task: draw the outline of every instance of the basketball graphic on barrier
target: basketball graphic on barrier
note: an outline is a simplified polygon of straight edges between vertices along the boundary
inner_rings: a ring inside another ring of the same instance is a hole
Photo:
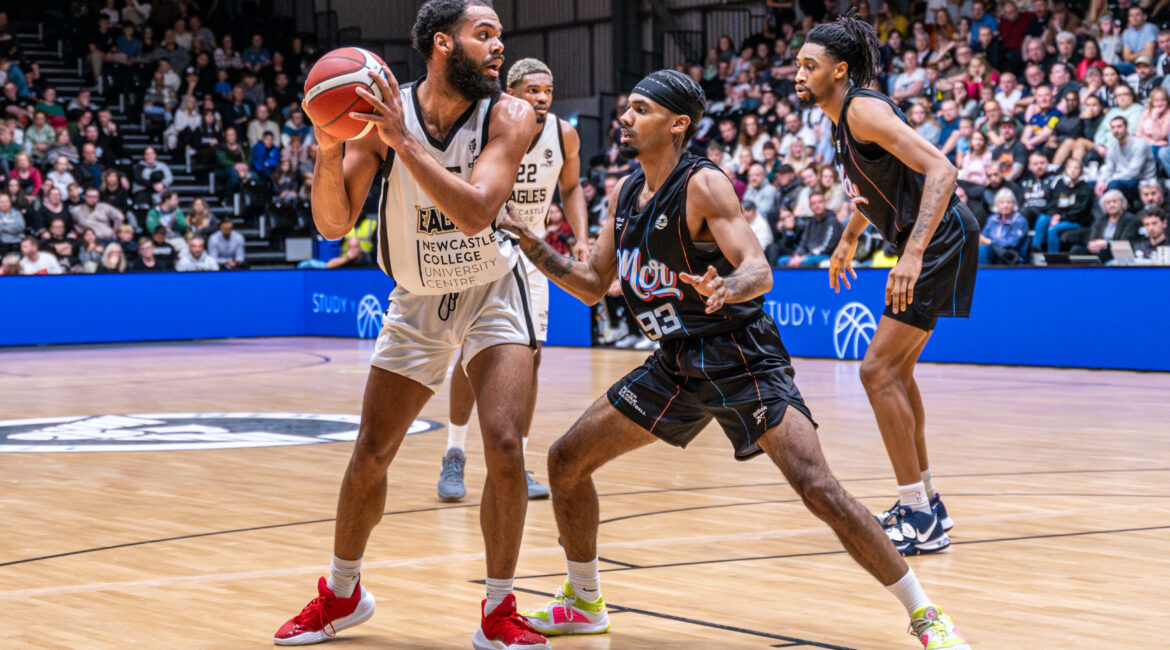
[[[356,311],[356,324],[358,336],[362,338],[375,338],[381,330],[383,313],[380,302],[376,296],[368,294],[361,299]]]
[[[857,359],[863,356],[871,340],[876,327],[876,321],[871,311],[863,304],[859,302],[850,302],[837,312],[834,325],[834,343],[836,355],[840,359],[850,358]]]

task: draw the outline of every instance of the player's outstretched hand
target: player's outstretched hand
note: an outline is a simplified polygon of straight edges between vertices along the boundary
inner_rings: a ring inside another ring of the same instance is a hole
[[[885,294],[885,304],[891,307],[892,312],[896,314],[907,310],[908,306],[913,302],[914,287],[920,275],[922,266],[922,258],[918,255],[904,253],[889,274]]]
[[[852,265],[857,243],[855,239],[851,243],[843,237],[830,258],[829,275],[829,281],[831,288],[838,294],[840,290],[840,283],[843,282],[846,289],[851,289],[851,284],[849,280],[849,275],[856,279],[856,273]]]
[[[709,314],[718,310],[725,304],[728,292],[724,278],[719,276],[714,266],[709,266],[703,277],[686,273],[679,273],[679,279],[694,287],[699,294],[707,298],[705,312]]]
[[[573,258],[579,261],[584,262],[588,261],[589,245],[587,241],[581,241],[579,240],[573,244],[572,251]]]
[[[528,231],[527,226],[519,216],[513,205],[510,202],[505,204],[505,216],[500,218],[497,225],[502,229],[517,236],[521,236]]]
[[[396,148],[406,136],[406,130],[400,92],[396,79],[388,70],[386,76],[375,74],[372,70],[368,73],[381,91],[382,99],[380,100],[363,87],[356,88],[356,93],[372,105],[371,113],[350,112],[349,116],[355,119],[371,122],[375,125],[384,144],[391,148]]]

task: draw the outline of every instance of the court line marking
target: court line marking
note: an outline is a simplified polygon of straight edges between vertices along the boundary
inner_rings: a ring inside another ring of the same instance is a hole
[[[4,562],[0,562],[0,568],[17,565],[103,551],[167,542],[206,537],[335,522],[335,517],[311,520],[280,523],[181,535],[102,546]],[[1133,472],[1168,472],[1170,468],[1133,468],[1127,469],[1054,470],[1044,471],[957,474],[939,475],[939,479],[1006,476],[1020,476],[1066,474],[1128,473]],[[606,497],[669,493],[687,493],[714,490],[777,486],[789,484],[785,481],[750,484],[739,484],[716,486],[701,486],[689,488],[660,488],[601,494],[598,497]],[[390,516],[453,509],[461,509],[479,507],[480,503],[468,503],[451,506],[438,506],[383,512],[383,516]],[[892,476],[863,478],[839,479],[842,483],[892,480]],[[876,497],[857,497],[867,499]]]
[[[633,564],[614,560],[599,556],[598,557],[599,562],[603,562],[629,568],[640,568],[640,566]]]
[[[124,591],[152,587],[163,587],[184,584],[258,579],[299,575],[316,575],[321,573],[321,565],[242,572],[226,572],[126,581],[50,587],[0,592],[0,600],[114,590]],[[646,539],[598,544],[598,551],[604,551],[645,547],[659,548],[670,545],[685,545],[744,540],[788,537],[815,532],[823,532],[824,525],[808,528],[765,531],[699,537]],[[704,560],[600,569],[603,573],[778,559],[787,559],[847,554],[844,548],[812,552]],[[1041,534],[1024,536],[958,541],[951,545],[978,544],[1166,530],[1170,529],[1170,525],[1159,526]],[[370,570],[388,568],[422,566],[467,561],[484,561],[484,552],[376,561],[363,563],[363,568]],[[563,549],[559,546],[537,548],[526,548],[521,551],[525,557],[563,556]],[[563,577],[563,573],[516,576],[516,580],[558,577]]]
[[[1101,493],[1047,493],[1025,492],[1002,492],[986,493],[948,492],[948,498],[989,497],[1076,497],[1099,498],[1144,498],[1169,499],[1170,495],[1164,494],[1123,494]],[[600,520],[598,524],[604,524],[656,515],[699,510],[768,504],[787,504],[802,501],[798,498],[793,499],[783,499],[748,501],[738,503],[701,505],[631,514]],[[851,495],[858,501],[886,498],[886,495],[866,496]],[[1006,517],[995,517],[1000,521]],[[1006,518],[1014,518],[1013,514]],[[982,521],[988,519],[981,516]],[[1029,518],[1036,515],[1028,514]]]
[[[779,559],[789,559],[847,554],[846,549],[786,554],[678,562],[655,565],[641,565],[638,569],[616,568],[599,569],[601,573],[620,572],[636,570],[670,568]],[[996,543],[1087,536],[1170,530],[1170,525],[1157,526],[1058,533],[1051,533],[1023,536],[957,541],[952,541],[952,546],[978,544]],[[516,576],[515,580],[557,577],[563,573]]]
[[[182,382],[210,380],[293,371],[326,365],[332,362],[332,358],[328,356],[309,352],[296,351],[295,355],[306,355],[312,357],[317,357],[315,361],[292,364],[284,367],[210,374],[145,379],[141,380],[118,380],[119,385],[157,384],[167,382]],[[54,384],[53,389],[72,388],[92,388],[93,384],[62,385]],[[29,386],[24,390],[31,391],[42,391],[44,386]],[[14,387],[6,390],[10,393],[20,392],[21,387]]]
[[[807,646],[837,650],[851,650],[846,646],[840,646],[782,635],[754,630],[718,623],[683,617],[659,612],[620,605],[606,603],[607,610],[614,614],[631,613],[689,624],[775,640],[789,642],[783,645],[769,647],[788,647]],[[547,592],[520,587],[514,587],[515,591],[551,598],[552,594]],[[473,581],[479,584],[483,581]]]

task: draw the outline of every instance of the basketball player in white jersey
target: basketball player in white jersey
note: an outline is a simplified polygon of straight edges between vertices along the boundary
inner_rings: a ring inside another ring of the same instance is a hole
[[[338,239],[354,225],[374,177],[381,177],[377,260],[396,282],[371,361],[358,435],[339,495],[330,573],[318,581],[318,596],[278,630],[273,641],[283,646],[317,643],[370,618],[375,600],[361,583],[359,573],[368,538],[385,510],[388,468],[410,424],[442,383],[452,356],[461,349],[471,386],[482,398],[479,414],[488,471],[480,512],[487,559],[486,597],[472,645],[480,649],[551,650],[546,640],[517,615],[512,585],[527,507],[521,436],[525,427],[536,343],[523,271],[518,267],[519,250],[496,228],[536,122],[530,104],[499,92],[499,76],[503,61],[500,20],[485,0],[428,0],[420,9],[412,30],[413,45],[427,61],[427,76],[400,89],[391,75],[372,74],[384,101],[361,89],[357,92],[372,104],[372,113],[350,115],[374,124],[377,130],[360,140],[343,143],[316,129],[319,146],[312,200],[314,222],[325,237]],[[410,593],[396,593],[389,602],[411,597]]]
[[[527,58],[518,61],[509,68],[506,82],[508,94],[521,98],[533,106],[536,113],[536,127],[526,154],[520,166],[509,202],[531,231],[543,237],[546,233],[549,208],[558,184],[565,213],[576,240],[573,249],[574,256],[583,261],[588,253],[586,204],[579,180],[579,135],[568,122],[548,112],[553,96],[553,76],[547,65],[537,59]],[[448,444],[442,463],[437,492],[440,499],[449,502],[460,501],[466,494],[463,477],[465,458],[463,447],[475,396],[458,360],[452,369]],[[528,278],[538,342],[547,342],[549,298],[548,281],[545,275],[521,257]],[[534,362],[531,398],[523,441],[525,452],[535,405],[537,376],[541,355],[538,347]],[[528,499],[546,499],[550,493],[548,487],[534,480],[531,470],[526,470]]]

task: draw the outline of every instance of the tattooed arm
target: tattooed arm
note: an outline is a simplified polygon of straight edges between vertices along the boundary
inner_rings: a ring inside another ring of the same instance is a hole
[[[713,240],[723,254],[736,268],[728,276],[719,276],[713,266],[708,266],[703,275],[680,273],[678,277],[706,297],[706,313],[713,313],[727,303],[747,302],[765,293],[772,287],[772,273],[758,240],[743,216],[734,188],[723,173],[710,169],[702,169],[694,174],[687,188],[687,223],[694,241]]]
[[[622,182],[618,182],[609,199],[608,217],[596,244],[592,247],[588,260],[583,262],[559,253],[543,239],[532,233],[516,215],[510,203],[506,205],[507,216],[499,222],[499,226],[517,237],[520,248],[528,259],[532,263],[553,282],[586,304],[596,304],[607,292],[617,274],[617,265],[614,241],[613,211]]]
[[[874,98],[857,98],[850,104],[848,118],[850,130],[859,141],[878,145],[912,169],[924,175],[924,186],[917,217],[904,252],[888,278],[886,290],[886,304],[891,305],[894,313],[905,311],[913,301],[913,290],[921,271],[923,254],[945,214],[953,193],[958,171],[940,152],[900,119],[886,103]]]

